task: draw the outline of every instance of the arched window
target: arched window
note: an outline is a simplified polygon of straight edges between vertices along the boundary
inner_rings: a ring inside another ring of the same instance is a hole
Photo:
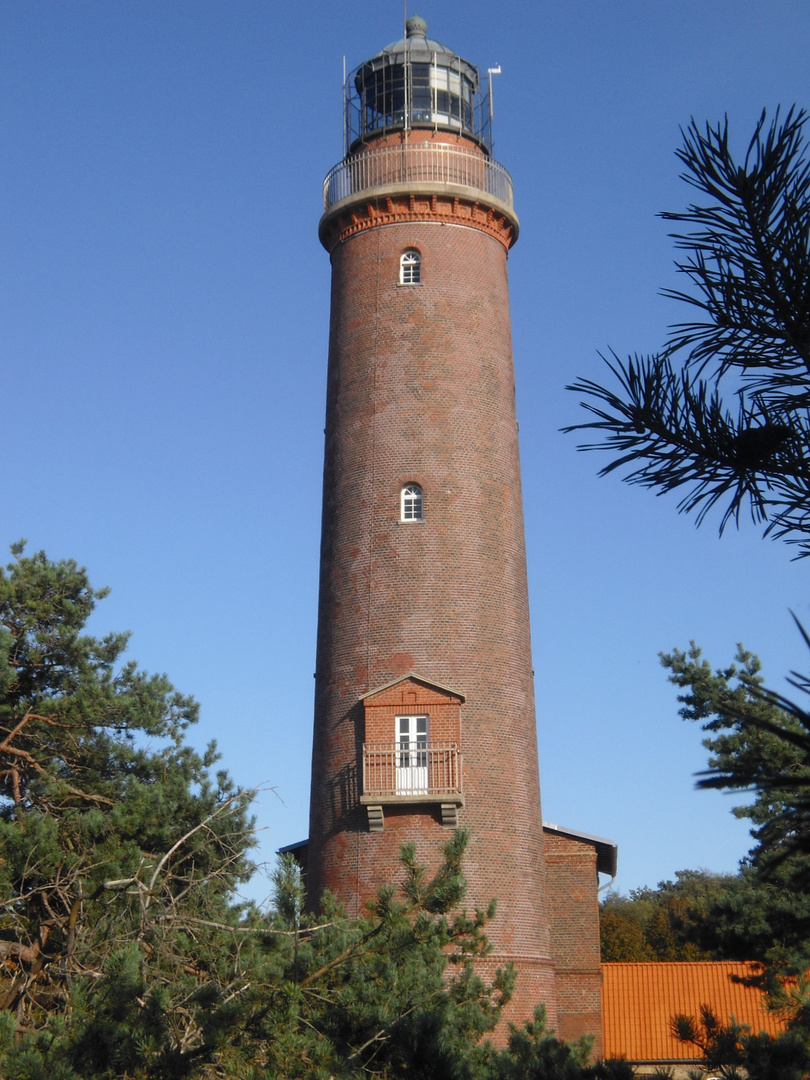
[[[401,494],[401,519],[403,522],[423,520],[423,490],[418,484],[410,483],[403,487]]]
[[[421,257],[420,252],[414,249],[408,249],[401,255],[400,262],[400,284],[405,285],[421,284]]]

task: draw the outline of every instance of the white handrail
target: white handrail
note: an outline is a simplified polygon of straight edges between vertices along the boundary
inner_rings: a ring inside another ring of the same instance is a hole
[[[341,200],[374,187],[394,184],[445,183],[468,187],[492,196],[509,207],[513,207],[512,178],[503,166],[482,154],[461,146],[417,142],[364,149],[351,155],[332,168],[323,182],[324,212]]]

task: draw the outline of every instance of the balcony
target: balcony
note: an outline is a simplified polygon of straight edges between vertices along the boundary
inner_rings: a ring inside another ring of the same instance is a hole
[[[469,189],[473,198],[482,194],[500,203],[513,214],[513,194],[511,177],[505,168],[480,152],[468,147],[445,144],[415,142],[366,148],[345,158],[328,173],[323,184],[324,213],[329,213],[334,206],[344,200],[375,189],[393,189],[404,186],[449,185]]]
[[[462,757],[455,742],[404,742],[399,744],[366,743],[363,747],[363,783],[361,803],[366,805],[388,803],[438,803],[462,805]]]

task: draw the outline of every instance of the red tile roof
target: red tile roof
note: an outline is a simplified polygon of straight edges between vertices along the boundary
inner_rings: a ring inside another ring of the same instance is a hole
[[[732,981],[731,975],[748,976],[752,971],[751,964],[723,962],[615,962],[603,964],[603,1021],[605,1057],[623,1057],[632,1062],[673,1062],[695,1060],[700,1057],[696,1047],[677,1041],[671,1030],[671,1021],[678,1013],[699,1018],[701,1006],[707,1005],[720,1021],[726,1023],[732,1018],[739,1023],[748,1025],[754,1032],[765,1031],[775,1036],[785,1025],[778,1015],[766,1009],[764,995],[760,990]]]

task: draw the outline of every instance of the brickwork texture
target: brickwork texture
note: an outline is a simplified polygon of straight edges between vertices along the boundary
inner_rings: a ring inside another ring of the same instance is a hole
[[[438,805],[386,806],[383,832],[370,832],[359,798],[366,716],[361,697],[409,672],[463,694],[458,723],[464,766],[464,803],[458,821],[472,831],[466,866],[469,910],[498,900],[497,916],[489,929],[494,963],[515,959],[521,974],[513,1015],[529,1015],[535,1002],[545,1001],[553,1025],[557,1021],[541,820],[532,668],[505,245],[488,231],[437,218],[368,226],[339,240],[331,251],[332,281],[308,887],[313,905],[324,888],[335,892],[353,915],[382,883],[398,881],[398,850],[405,839],[415,842],[419,859],[434,867],[445,839]],[[409,481],[420,484],[424,493],[423,521],[400,522],[400,491]],[[410,248],[422,254],[422,281],[416,285],[399,285],[399,256]]]
[[[563,836],[546,833],[545,839],[548,895],[552,949],[556,970],[556,983],[558,1007],[558,1032],[561,1038],[571,1041],[584,1034],[595,1035],[594,1055],[599,1058],[603,1050],[602,1023],[602,972],[600,950],[596,857],[594,845]]]

